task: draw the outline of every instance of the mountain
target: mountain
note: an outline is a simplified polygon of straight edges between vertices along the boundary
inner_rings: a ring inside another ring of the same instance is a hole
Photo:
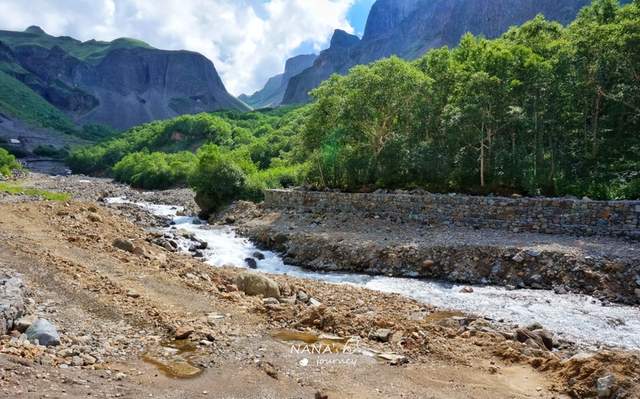
[[[141,41],[124,38],[106,42],[92,40],[84,42],[68,37],[55,37],[47,34],[40,27],[31,27],[23,32],[0,31],[0,70],[18,81],[61,111],[77,124],[103,124],[118,129],[124,129],[154,120],[170,118],[182,114],[228,109],[247,110],[246,106],[227,92],[212,62],[200,54],[187,51],[169,51],[156,49]],[[12,113],[8,110],[0,108],[0,112]]]
[[[392,55],[396,55],[406,59],[415,59],[430,49],[443,46],[455,46],[466,32],[493,38],[505,32],[511,26],[521,24],[541,13],[549,19],[558,21],[565,24],[573,20],[581,8],[590,4],[590,0],[395,0],[378,0],[373,5],[369,15],[362,40],[341,31],[336,31],[330,47],[321,53],[312,66],[290,80],[282,104],[304,103],[310,100],[308,92],[335,73],[344,74],[352,67],[359,64],[366,64]]]
[[[291,78],[312,66],[318,55],[313,54],[305,54],[296,56],[287,60],[284,73],[275,76],[270,78],[262,89],[249,96],[243,94],[238,98],[255,109],[270,107],[274,107],[280,105],[285,94],[285,92]]]

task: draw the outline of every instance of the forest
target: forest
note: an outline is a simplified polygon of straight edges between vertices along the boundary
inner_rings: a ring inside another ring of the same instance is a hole
[[[68,161],[75,172],[112,175],[117,179],[143,188],[162,188],[175,185],[191,185],[210,211],[235,198],[258,199],[263,188],[305,184],[319,189],[330,188],[352,191],[370,191],[378,189],[422,189],[434,192],[539,196],[586,196],[593,199],[635,199],[640,198],[640,0],[621,7],[617,0],[596,0],[582,11],[574,22],[566,27],[539,16],[493,40],[466,34],[457,47],[433,49],[417,60],[406,61],[393,57],[353,69],[345,76],[335,75],[311,93],[314,101],[308,106],[242,113],[224,112],[186,116],[136,127],[98,145],[73,151]]]

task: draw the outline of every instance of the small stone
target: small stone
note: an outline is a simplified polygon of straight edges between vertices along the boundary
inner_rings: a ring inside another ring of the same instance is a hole
[[[187,326],[181,326],[176,329],[175,336],[175,338],[179,340],[187,339],[194,331],[193,327]]]
[[[81,357],[84,363],[84,365],[92,365],[96,363],[97,359],[94,357],[88,354],[82,354]]]
[[[319,307],[323,304],[321,302],[316,299],[312,297],[310,297],[308,302],[310,306],[315,307]]]
[[[127,375],[121,372],[114,374],[114,378],[116,381],[120,381],[127,377]]]
[[[271,298],[264,298],[263,300],[263,304],[266,305],[278,305],[279,303],[278,299],[269,297]]]
[[[252,255],[252,257],[259,260],[263,260],[265,259],[265,255],[261,252],[259,251],[255,251]]]
[[[399,355],[392,353],[382,353],[378,355],[379,358],[387,361],[392,365],[400,365],[408,362],[407,358],[405,356]]]
[[[614,392],[615,381],[615,377],[610,374],[598,379],[596,386],[598,398],[605,399],[610,398]]]
[[[524,261],[524,256],[520,253],[518,253],[511,259],[517,263],[520,263]]]
[[[139,299],[141,295],[138,293],[132,290],[129,290],[126,295],[131,298],[137,299],[138,297]]]
[[[80,367],[84,365],[84,360],[79,356],[73,356],[71,361],[71,365],[76,367]]]
[[[103,222],[102,221],[102,219],[99,215],[92,213],[90,214],[89,214],[87,218],[92,222],[99,223]]]
[[[377,341],[384,342],[388,342],[393,332],[389,329],[379,329],[375,331],[374,331],[369,334],[369,338]]]
[[[60,344],[60,337],[54,325],[48,321],[44,319],[36,319],[29,327],[25,332],[25,334],[28,340],[33,343],[36,341],[41,345],[46,346],[56,346]]]
[[[258,267],[256,259],[252,258],[245,258],[244,261],[247,266],[252,269],[257,269]]]
[[[471,287],[467,286],[468,287],[463,287],[460,291],[460,293],[473,293],[474,291],[475,290]]]
[[[22,333],[24,332],[35,322],[36,318],[36,317],[32,315],[30,316],[24,316],[17,320],[14,324],[14,328],[18,331]]]
[[[134,252],[135,246],[132,241],[124,239],[118,239],[120,238],[113,240],[113,246],[124,251],[132,253]]]
[[[303,291],[298,291],[297,296],[297,300],[303,303],[307,303],[309,301],[309,297],[307,293]]]

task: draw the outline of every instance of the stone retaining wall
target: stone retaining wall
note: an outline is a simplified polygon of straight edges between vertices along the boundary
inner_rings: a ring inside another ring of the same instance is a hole
[[[523,231],[553,234],[565,234],[583,236],[593,235],[623,237],[640,241],[640,201],[594,201],[557,198],[515,198],[430,194],[345,193],[286,190],[268,190],[265,194],[265,206],[270,208],[295,209],[314,212],[347,212],[360,214],[364,217],[378,217],[389,218],[396,221],[414,221],[435,225],[448,225],[477,228],[489,228],[519,232]]]

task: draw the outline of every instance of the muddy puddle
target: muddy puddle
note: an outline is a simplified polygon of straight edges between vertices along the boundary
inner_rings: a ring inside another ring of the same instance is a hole
[[[152,349],[144,354],[142,358],[144,362],[152,365],[168,377],[179,379],[188,379],[197,377],[202,373],[202,369],[196,366],[194,359],[197,347],[189,341],[183,341],[177,340],[169,342]]]

